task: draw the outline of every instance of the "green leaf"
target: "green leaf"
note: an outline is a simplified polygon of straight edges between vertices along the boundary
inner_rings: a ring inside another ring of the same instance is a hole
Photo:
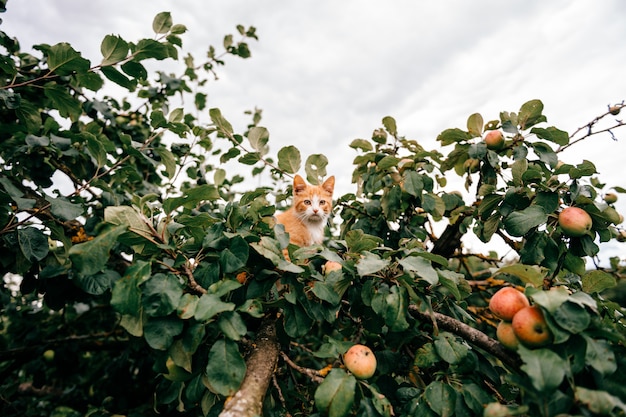
[[[49,252],[48,237],[39,229],[32,227],[25,227],[27,228],[18,229],[17,235],[20,249],[25,258],[31,262],[40,261],[46,257]]]
[[[99,167],[105,166],[108,161],[108,155],[106,150],[102,142],[94,135],[89,133],[85,133],[87,140],[87,146],[89,153],[94,159]]]
[[[458,364],[466,358],[470,350],[470,349],[465,343],[459,343],[453,334],[446,332],[441,332],[436,338],[434,342],[434,346],[437,353],[443,360],[450,364]]]
[[[79,288],[83,289],[86,292],[93,295],[101,295],[112,288],[116,281],[120,279],[120,275],[116,271],[110,270],[106,270],[91,276],[75,276],[73,280]]]
[[[257,126],[253,126],[248,133],[248,139],[253,149],[261,155],[267,154],[268,149],[267,145],[269,138],[269,132],[266,128]]]
[[[165,59],[169,57],[169,53],[167,47],[163,44],[155,40],[149,39],[142,39],[137,43],[136,50],[134,56],[135,61],[140,61],[146,59],[153,58],[159,60]]]
[[[148,73],[145,67],[141,63],[133,61],[128,61],[121,65],[121,68],[125,74],[129,75],[130,77],[135,78],[139,80],[146,80],[148,76]]]
[[[535,389],[540,392],[547,394],[554,391],[561,383],[569,366],[568,362],[551,350],[543,348],[539,349],[528,349],[521,345],[518,348],[518,352],[524,364],[520,367],[529,377]]]
[[[616,286],[617,284],[616,280],[614,276],[606,272],[599,270],[592,270],[585,273],[582,277],[582,287],[583,291],[590,294],[595,293],[600,293],[606,289],[611,288]]]
[[[310,330],[313,324],[313,321],[299,304],[294,305],[292,304],[286,304],[284,307],[284,329],[287,334],[288,335],[293,338],[301,337],[307,334]]]
[[[518,123],[522,130],[529,128],[538,123],[543,122],[547,120],[542,114],[543,108],[543,103],[539,100],[530,100],[522,105],[519,112],[518,117]]]
[[[467,122],[468,133],[474,137],[482,136],[484,122],[482,117],[479,113],[475,113],[470,115]]]
[[[79,101],[70,94],[67,89],[57,84],[49,83],[45,85],[44,90],[43,90],[46,97],[50,99],[53,107],[57,109],[62,117],[67,117],[73,122],[78,121],[83,112],[80,101]]]
[[[65,221],[69,220],[73,220],[80,216],[84,213],[84,209],[81,204],[72,203],[64,197],[60,197],[56,198],[47,198],[51,205],[51,210],[52,214]]]
[[[400,332],[408,329],[409,325],[406,319],[406,316],[408,308],[408,303],[407,290],[403,287],[393,285],[390,289],[390,292],[385,295],[383,317],[387,326],[389,326],[390,330],[396,332]]]
[[[365,253],[363,257],[358,260],[357,267],[357,271],[360,276],[365,276],[374,274],[379,271],[383,269],[389,265],[389,260],[383,259],[376,255],[371,253]]]
[[[116,242],[118,237],[126,231],[126,225],[119,226],[109,226],[101,232],[92,240],[72,246],[69,251],[69,256],[74,268],[78,274],[85,275],[92,275],[104,270],[109,258],[109,253],[111,249]]]
[[[343,370],[335,368],[331,370],[322,383],[317,388],[314,395],[316,407],[320,412],[331,417],[341,417],[346,416],[350,413],[354,403],[357,379]]]
[[[607,376],[613,374],[617,369],[617,363],[614,351],[608,341],[604,340],[596,340],[584,334],[583,335],[587,345],[585,357],[585,363],[593,368],[602,375]]]
[[[319,184],[321,178],[323,178],[327,175],[326,168],[328,164],[328,160],[326,156],[322,154],[312,154],[306,159],[305,164],[305,171],[307,176],[307,180],[312,184]]]
[[[155,148],[155,152],[159,155],[161,159],[161,163],[165,166],[166,176],[171,179],[175,177],[176,172],[178,165],[175,157],[173,153],[167,149],[158,147],[160,148]]]
[[[172,345],[174,338],[182,333],[183,329],[183,321],[176,317],[165,317],[163,318],[151,318],[144,327],[144,338],[150,347],[156,350],[167,350]]]
[[[530,144],[535,152],[539,156],[540,160],[544,162],[548,165],[553,168],[557,165],[558,161],[558,157],[554,150],[548,145],[542,142],[535,142]]]
[[[171,274],[156,273],[142,285],[143,289],[142,302],[144,312],[150,316],[155,317],[166,316],[175,310],[178,305],[183,294],[183,289],[181,284],[175,276]]]
[[[373,149],[373,145],[368,141],[364,139],[356,139],[351,142],[349,146],[354,149],[361,149],[361,150],[366,152],[374,150]]]
[[[203,201],[212,201],[220,198],[219,192],[215,186],[210,184],[203,184],[187,190],[183,196],[170,198],[166,199],[163,204],[163,209],[165,213],[170,213],[178,208],[182,206],[190,209],[195,208],[197,204]]]
[[[41,116],[38,108],[28,101],[26,100],[21,100],[19,108],[16,109],[16,115],[20,121],[27,129],[27,131],[32,133],[39,132],[42,122]]]
[[[234,311],[229,311],[219,316],[218,322],[218,327],[222,332],[228,339],[237,341],[241,339],[247,332],[247,327],[245,323],[240,314]]]
[[[356,253],[360,253],[372,250],[378,247],[382,244],[382,239],[376,236],[365,234],[361,229],[356,229],[348,232],[346,236],[346,242],[351,252]]]
[[[415,272],[420,278],[428,282],[429,284],[434,285],[439,282],[439,278],[436,270],[432,266],[431,261],[421,256],[409,256],[400,260],[399,263],[403,268],[404,270],[409,271]]]
[[[104,217],[105,221],[114,225],[123,225],[128,226],[129,230],[141,236],[148,238],[152,238],[152,232],[144,217],[136,208],[129,206],[110,206],[105,208],[104,213]]]
[[[151,267],[150,263],[143,261],[137,261],[128,268],[124,276],[115,282],[113,286],[110,303],[118,313],[125,315],[140,315],[141,311],[141,291],[138,286],[150,277],[151,273]]]
[[[615,408],[621,409],[622,414],[626,413],[626,404],[618,397],[612,395],[606,391],[592,390],[580,386],[576,386],[575,391],[575,396],[577,401],[587,406],[594,415],[607,415],[605,416],[613,415],[612,413]]]
[[[519,237],[523,236],[533,228],[545,223],[548,218],[548,216],[542,207],[536,206],[531,206],[523,210],[513,212],[508,216],[506,217],[503,223],[506,231],[513,236],[517,236]]]
[[[67,43],[60,43],[51,47],[47,52],[47,60],[49,71],[62,75],[69,75],[74,72],[81,73],[87,72],[90,67],[90,62],[86,59],[82,58],[80,53],[76,51]]]
[[[411,170],[406,170],[403,174],[404,186],[404,190],[411,195],[416,197],[420,196],[424,188],[424,181],[422,175],[415,171]]]
[[[217,394],[225,396],[231,396],[237,391],[246,373],[246,364],[235,342],[228,340],[218,340],[212,347],[208,356],[208,361],[205,372],[207,378],[206,382],[210,390]]]
[[[230,302],[223,302],[216,294],[203,294],[199,300],[195,310],[194,317],[197,321],[204,322],[208,321],[218,314],[227,311],[233,311],[235,308],[235,304]]]
[[[581,305],[571,302],[565,302],[551,314],[560,327],[574,334],[579,333],[586,329],[589,325],[591,321],[591,317],[588,311]]]
[[[232,126],[222,115],[220,109],[216,108],[209,109],[209,114],[212,121],[215,126],[228,137],[233,134],[233,130]]]
[[[116,69],[110,66],[105,66],[100,69],[103,74],[106,78],[131,92],[135,90],[138,81],[129,78]]]
[[[467,140],[471,139],[471,135],[469,133],[457,128],[453,128],[451,129],[447,129],[438,135],[437,141],[440,141],[442,146],[444,146],[459,142],[467,141]]]
[[[526,265],[519,263],[505,266],[498,269],[494,274],[494,276],[501,274],[507,274],[512,275],[518,278],[523,282],[527,284],[531,284],[536,287],[540,287],[543,285],[543,281],[546,276],[547,271],[544,269],[536,265]]]
[[[168,33],[172,27],[173,23],[172,17],[170,12],[162,12],[157,14],[153,20],[152,27],[155,33],[159,34]]]
[[[127,56],[129,49],[128,43],[123,39],[119,36],[110,35],[106,35],[102,42],[100,47],[103,58],[101,65],[104,66],[115,64],[125,59]]]
[[[542,139],[548,140],[562,146],[569,143],[569,135],[567,132],[557,129],[556,127],[540,128],[535,127],[531,129],[531,133]]]
[[[393,136],[397,136],[397,127],[396,122],[394,118],[390,116],[386,116],[382,119],[383,127],[384,125],[386,131]]]
[[[220,256],[220,265],[224,273],[232,273],[245,266],[249,255],[249,247],[247,242],[240,236],[236,236],[230,240],[229,247],[221,251]]]
[[[301,164],[301,160],[300,151],[294,146],[287,146],[280,149],[278,153],[278,164],[279,168],[289,174],[293,174],[299,171]]]
[[[451,386],[439,381],[433,381],[428,385],[424,391],[424,397],[429,407],[441,417],[455,416],[456,391]]]

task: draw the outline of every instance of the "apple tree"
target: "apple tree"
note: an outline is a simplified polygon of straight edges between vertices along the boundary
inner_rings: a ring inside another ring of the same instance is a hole
[[[353,185],[353,193],[335,196],[335,216],[323,245],[296,248],[273,215],[289,206],[292,175],[302,172],[312,184],[327,176],[328,155],[301,155],[295,143],[274,151],[259,109],[248,110],[249,125],[237,129],[207,93],[228,59],[251,57],[250,42],[258,40],[255,28],[239,26],[199,62],[183,50],[185,28],[164,11],[152,20],[153,37],[132,41],[110,34],[101,41],[102,60],[92,63],[67,43],[34,45],[34,53],[23,52],[17,39],[0,31],[0,201],[0,264],[2,268],[0,354],[0,409],[3,416],[148,415],[297,416],[486,416],[625,415],[626,411],[624,259],[612,258],[601,267],[600,248],[626,239],[615,204],[624,187],[603,183],[592,160],[562,160],[563,150],[591,136],[614,134],[624,102],[613,105],[573,134],[549,124],[540,99],[485,119],[478,112],[469,116],[465,127],[444,129],[437,138],[440,148],[431,151],[404,136],[392,116],[372,125],[372,137],[348,141],[355,158],[352,178],[337,178]],[[506,286],[517,289],[540,311],[551,338],[540,346],[521,340],[515,349],[507,348],[497,338],[498,319],[488,307],[493,293]],[[348,370],[342,355],[359,343],[375,355],[375,373]],[[558,221],[566,207],[576,207],[592,220],[588,228],[574,233]],[[479,252],[471,242],[479,241],[490,250]]]

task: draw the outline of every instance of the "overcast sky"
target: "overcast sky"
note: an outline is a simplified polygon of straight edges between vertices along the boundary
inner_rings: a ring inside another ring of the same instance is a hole
[[[468,116],[477,111],[487,120],[497,119],[500,110],[515,111],[529,99],[542,99],[549,124],[572,132],[606,110],[608,105],[626,99],[626,2],[622,0],[486,0],[392,1],[354,0],[256,0],[173,0],[9,0],[0,29],[19,39],[23,50],[29,51],[33,44],[67,42],[96,64],[101,58],[99,47],[104,35],[117,34],[130,41],[152,36],[151,21],[158,12],[171,11],[174,22],[186,25],[189,31],[183,35],[184,48],[201,60],[210,44],[219,45],[224,34],[234,32],[237,24],[256,27],[259,41],[251,41],[252,58],[248,60],[229,59],[226,67],[219,71],[220,80],[209,88],[209,106],[218,107],[240,132],[249,120],[242,112],[255,107],[263,109],[263,125],[269,129],[272,151],[293,143],[303,154],[324,153],[329,157],[329,173],[338,175],[338,194],[355,191],[350,181],[354,151],[347,146],[355,138],[369,138],[373,129],[380,127],[383,116],[394,116],[402,135],[419,141],[427,150],[437,148],[436,135],[448,127],[464,127]],[[626,187],[623,171],[626,153],[626,129],[616,131],[617,143],[607,135],[597,136],[571,148],[560,157],[571,164],[590,159],[600,168],[601,178],[611,185]],[[626,194],[617,205],[626,214]]]

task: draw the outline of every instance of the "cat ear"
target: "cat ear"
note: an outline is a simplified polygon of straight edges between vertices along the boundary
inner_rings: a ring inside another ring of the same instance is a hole
[[[322,188],[329,193],[332,194],[334,189],[335,182],[335,178],[333,175],[323,182],[325,183],[322,184]]]
[[[305,181],[304,180],[300,175],[296,175],[294,178],[293,185],[293,190],[295,194],[296,194],[305,190],[307,186]]]

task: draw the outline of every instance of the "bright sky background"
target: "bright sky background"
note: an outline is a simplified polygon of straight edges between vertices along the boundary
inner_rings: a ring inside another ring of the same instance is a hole
[[[322,153],[329,157],[328,173],[338,175],[336,195],[355,191],[350,181],[355,151],[347,146],[354,138],[368,138],[386,115],[395,117],[401,135],[417,140],[427,149],[437,149],[436,136],[448,127],[464,128],[468,115],[478,111],[486,121],[497,119],[500,111],[515,111],[529,99],[542,99],[549,123],[571,133],[605,111],[608,105],[626,100],[626,2],[622,0],[484,0],[392,1],[356,0],[262,0],[254,1],[232,0],[8,0],[0,29],[17,38],[26,52],[35,44],[67,41],[93,63],[100,62],[100,42],[106,34],[118,34],[130,41],[152,36],[151,21],[158,12],[171,11],[174,22],[186,25],[189,31],[183,35],[184,48],[200,62],[210,44],[218,46],[226,33],[235,33],[235,25],[256,26],[259,41],[250,41],[251,60],[229,58],[226,67],[219,70],[220,80],[209,88],[209,107],[218,107],[240,132],[250,119],[242,113],[257,106],[263,110],[262,125],[268,128],[273,153],[285,145],[297,145],[305,159],[309,154]],[[598,165],[603,182],[625,187],[626,127],[616,131],[617,143],[607,134],[590,138],[559,156],[566,162],[576,164],[587,158]],[[618,210],[626,214],[626,194],[618,201]]]

